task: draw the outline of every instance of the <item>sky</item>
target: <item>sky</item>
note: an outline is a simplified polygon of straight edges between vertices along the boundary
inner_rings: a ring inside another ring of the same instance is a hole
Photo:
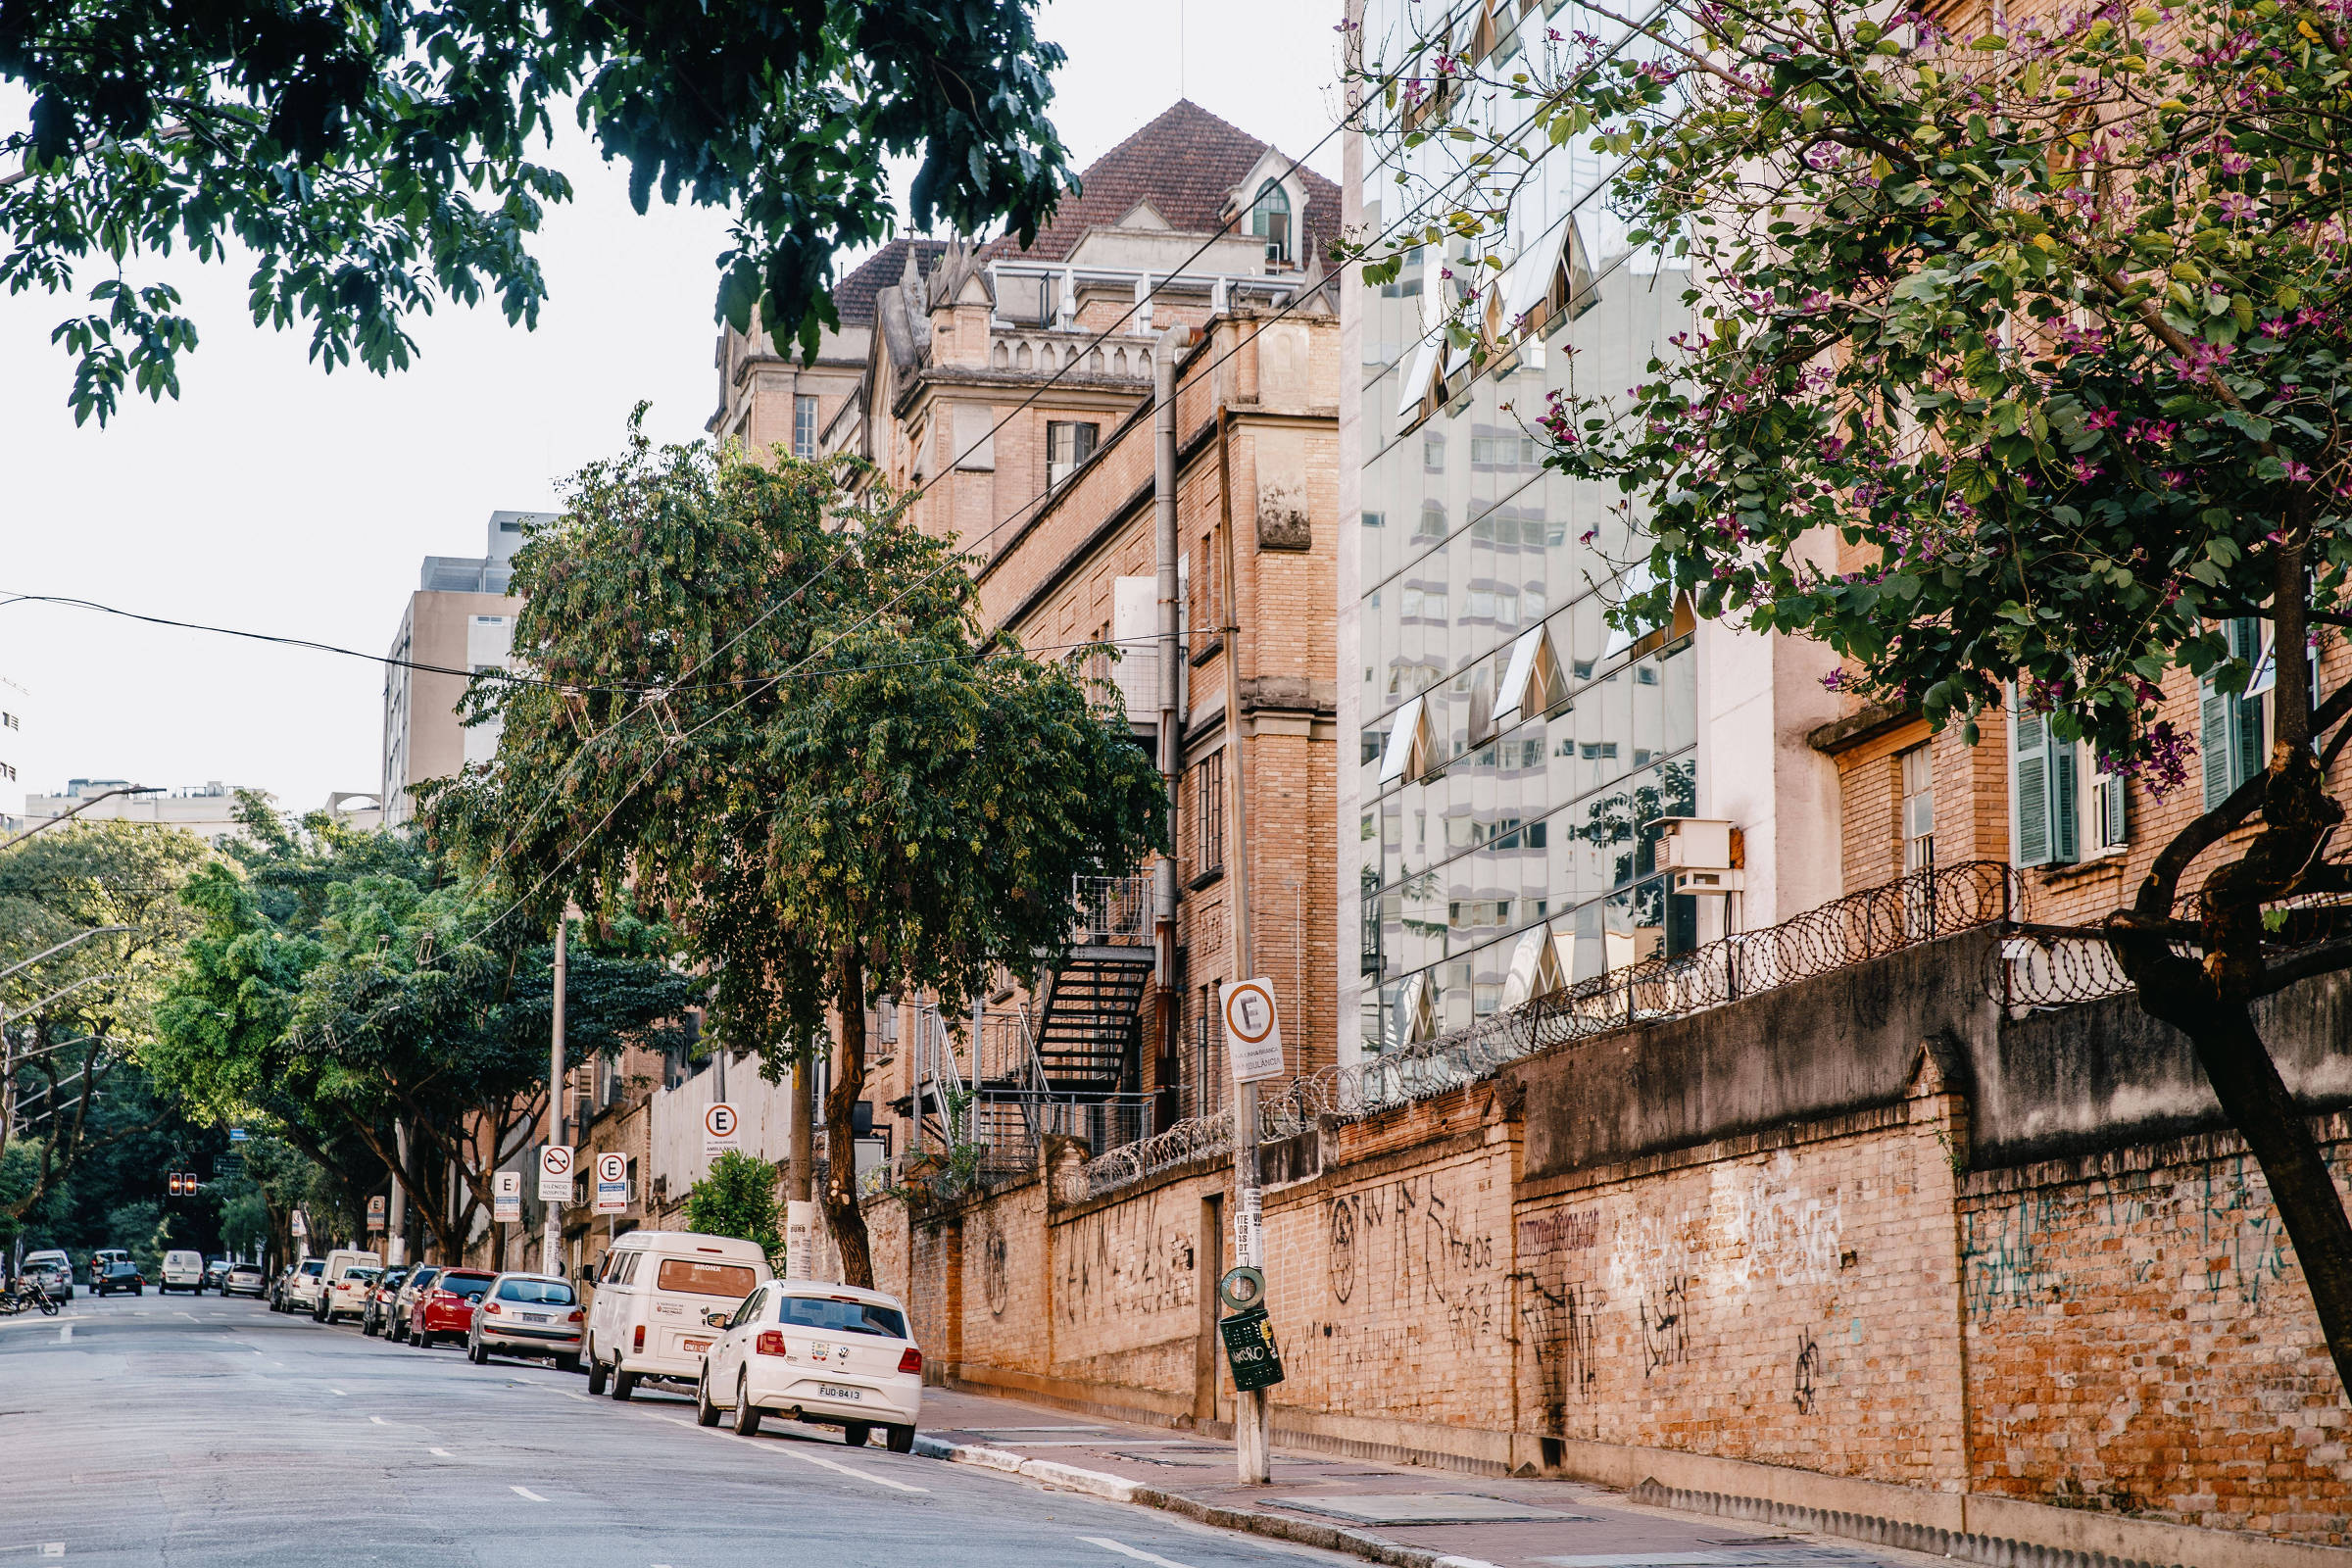
[[[496,309],[447,305],[415,326],[421,358],[388,378],[310,365],[307,332],[256,329],[244,312],[239,267],[150,262],[180,287],[202,346],[182,361],[180,399],[158,405],[128,394],[117,419],[77,427],[66,403],[73,364],[48,333],[75,310],[71,296],[0,297],[0,591],[89,599],[137,612],[295,637],[379,654],[391,641],[424,555],[481,555],[491,511],[556,506],[564,474],[620,447],[629,411],[644,399],[656,440],[697,438],[718,400],[711,303],[726,226],[715,210],[628,207],[622,172],[569,142],[560,150],[578,196],[551,213],[535,246],[552,291],[536,330],[509,326]],[[152,626],[64,606],[0,604],[0,676],[28,692],[18,790],[58,791],[70,777],[123,778],[175,790],[215,780],[266,789],[290,810],[316,808],[334,790],[372,791],[379,785],[383,670],[376,662]],[[1051,0],[1040,30],[1068,51],[1052,116],[1080,168],[1182,95],[1298,157],[1338,119],[1336,0]],[[1341,141],[1334,135],[1307,162],[1337,178]],[[19,807],[0,779],[0,812]]]

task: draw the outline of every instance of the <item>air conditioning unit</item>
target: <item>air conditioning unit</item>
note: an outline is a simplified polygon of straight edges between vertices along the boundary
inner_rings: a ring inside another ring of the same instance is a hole
[[[1658,863],[1670,871],[1673,893],[1709,896],[1743,890],[1743,849],[1739,828],[1728,820],[1670,816],[1659,820]]]

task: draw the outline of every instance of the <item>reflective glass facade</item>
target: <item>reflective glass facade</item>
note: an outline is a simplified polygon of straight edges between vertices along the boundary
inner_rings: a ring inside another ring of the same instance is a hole
[[[1545,470],[1532,429],[1553,388],[1618,392],[1635,384],[1665,338],[1685,328],[1687,274],[1670,259],[1631,251],[1606,202],[1609,160],[1589,150],[1589,135],[1546,153],[1511,196],[1509,231],[1490,263],[1457,243],[1425,249],[1387,286],[1352,285],[1362,362],[1354,636],[1343,642],[1342,680],[1357,682],[1354,821],[1342,829],[1361,911],[1355,1020],[1363,1052],[1391,1049],[1518,1002],[1549,963],[1570,980],[1693,944],[1698,916],[1687,899],[1669,897],[1653,859],[1652,818],[1695,812],[1698,775],[1697,659],[1672,626],[1640,637],[1608,626],[1603,613],[1623,593],[1618,570],[1640,551],[1620,493]],[[1421,222],[1460,200],[1459,145],[1439,135],[1410,150],[1396,123],[1364,137],[1362,218],[1374,232]],[[1503,303],[1541,297],[1531,331],[1496,333],[1502,356],[1480,368],[1446,366],[1430,296],[1461,298],[1469,277]],[[1365,15],[1364,59],[1375,70],[1395,65],[1410,39],[1432,37],[1442,12],[1372,0]],[[1491,722],[1516,646],[1542,626],[1559,678],[1499,726]],[[1517,24],[1538,50],[1547,30],[1611,39],[1624,30],[1571,4],[1535,5]],[[1476,6],[1455,8],[1454,42],[1493,23]],[[1464,103],[1456,113],[1503,114],[1508,105]]]

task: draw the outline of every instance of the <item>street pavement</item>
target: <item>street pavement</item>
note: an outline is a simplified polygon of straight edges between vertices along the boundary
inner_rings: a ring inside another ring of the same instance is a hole
[[[694,1427],[690,1398],[643,1391],[629,1403],[587,1397],[584,1379],[522,1361],[472,1367],[455,1348],[423,1351],[269,1311],[259,1301],[152,1295],[100,1301],[80,1295],[59,1318],[0,1318],[0,1568],[56,1557],[95,1564],[294,1564],[321,1568],[396,1560],[411,1568],[722,1568],[786,1565],[998,1568],[1340,1564],[1360,1560],[1204,1527],[1170,1514],[1042,1490],[1017,1478],[875,1447],[847,1450],[837,1433],[773,1421],[753,1440]]]
[[[1230,1443],[969,1394],[934,1390],[926,1396],[923,1438],[979,1453],[973,1462],[1041,1460],[1121,1480],[1211,1507],[1339,1527],[1388,1543],[1489,1568],[1922,1568],[1944,1560],[1788,1529],[1636,1505],[1611,1490],[1571,1481],[1477,1475],[1276,1449],[1268,1486],[1240,1485]]]

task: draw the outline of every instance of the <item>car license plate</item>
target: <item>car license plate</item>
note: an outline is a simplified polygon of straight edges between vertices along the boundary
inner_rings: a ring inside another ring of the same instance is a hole
[[[855,1401],[862,1401],[862,1391],[858,1389],[826,1384],[819,1384],[820,1396]]]
[[[684,1348],[688,1353],[700,1353],[707,1351],[712,1342],[707,1338],[688,1338],[681,1342]]]
[[[521,1313],[523,1321],[533,1323],[545,1323],[551,1320],[549,1314],[539,1313]]]

